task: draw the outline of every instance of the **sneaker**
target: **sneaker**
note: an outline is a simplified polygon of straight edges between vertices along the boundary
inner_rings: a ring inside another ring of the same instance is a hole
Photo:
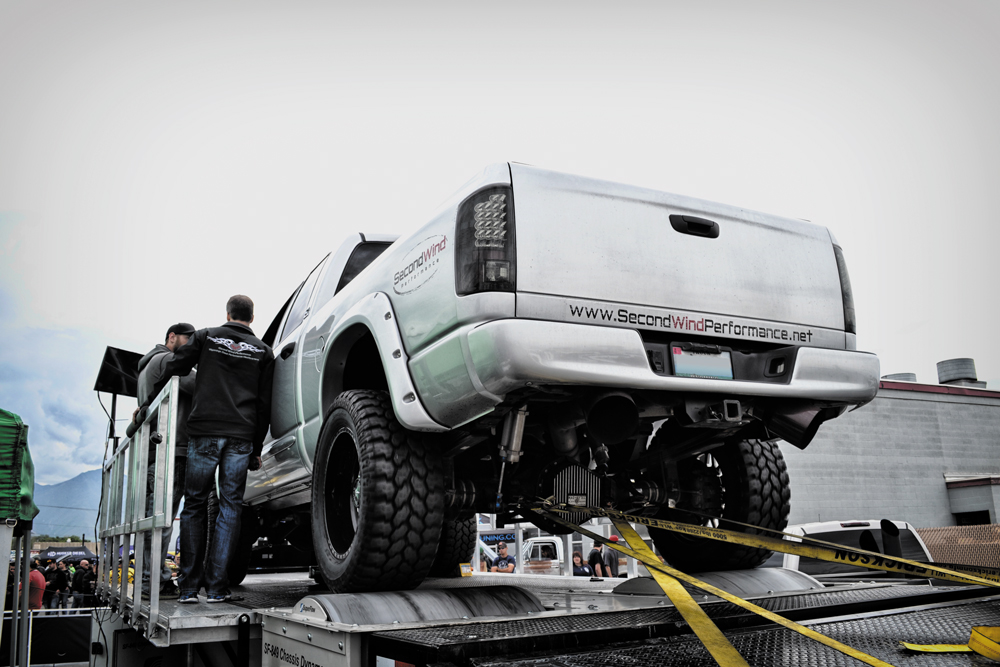
[[[187,604],[198,603],[199,601],[197,594],[193,593],[180,593],[177,601],[181,604]]]
[[[232,596],[229,592],[219,594],[209,594],[206,601],[210,603],[218,603],[230,601]]]

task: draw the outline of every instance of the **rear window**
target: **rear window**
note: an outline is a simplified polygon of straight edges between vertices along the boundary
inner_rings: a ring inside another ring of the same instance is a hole
[[[862,528],[854,530],[848,530],[810,534],[805,537],[812,538],[853,548],[860,549],[860,540],[862,533],[866,530],[870,530],[878,545],[880,551],[884,553],[884,547],[882,539],[882,531],[876,527],[866,529]],[[841,563],[834,563],[801,556],[799,567],[800,572],[812,575],[823,574],[865,572],[873,572],[867,568]],[[912,560],[925,561],[926,555],[913,532],[902,528],[899,536],[903,558]]]
[[[379,243],[369,242],[358,245],[353,252],[346,265],[341,278],[337,287],[336,292],[340,291],[348,284],[363,270],[385,251],[392,244],[386,243]]]

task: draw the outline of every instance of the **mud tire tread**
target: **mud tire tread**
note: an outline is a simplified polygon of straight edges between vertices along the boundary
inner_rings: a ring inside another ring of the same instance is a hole
[[[317,560],[325,581],[335,593],[412,589],[420,584],[428,574],[435,558],[444,516],[443,474],[440,458],[431,441],[405,429],[396,419],[389,396],[385,391],[348,390],[338,396],[328,410],[318,443],[312,489],[312,530]],[[343,426],[353,427],[361,474],[361,498],[357,532],[347,551],[338,558],[327,534],[325,480],[320,478],[328,463],[334,437]]]
[[[747,440],[724,446],[712,451],[719,462],[726,488],[724,517],[761,527],[782,530],[786,527],[790,506],[789,478],[781,451],[776,443],[758,440]],[[650,530],[651,535],[659,551],[671,565],[685,572],[697,572],[754,568],[764,562],[771,554],[770,550],[726,543],[700,538],[695,538],[661,530]],[[761,532],[723,523],[721,527],[753,534]]]
[[[460,563],[470,563],[475,553],[478,536],[476,517],[445,520],[442,529],[437,554],[430,571],[430,576],[437,577],[455,577],[460,576],[459,567]]]

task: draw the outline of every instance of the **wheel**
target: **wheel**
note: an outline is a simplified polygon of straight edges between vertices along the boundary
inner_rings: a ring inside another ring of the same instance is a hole
[[[244,505],[241,512],[240,532],[236,548],[230,561],[227,571],[230,586],[239,585],[244,579],[249,569],[252,553],[252,548],[259,536],[260,528],[258,516],[256,508]]]
[[[470,563],[474,555],[478,539],[477,520],[474,516],[466,519],[455,519],[445,520],[443,524],[437,553],[429,574],[435,577],[455,577],[460,576],[459,565],[463,563]]]
[[[689,509],[770,529],[783,530],[787,523],[790,496],[788,475],[782,455],[776,444],[757,440],[749,440],[725,445],[707,453],[678,462],[681,491],[676,509]],[[664,530],[650,529],[650,534],[661,555],[673,566],[685,572],[695,572],[754,568],[770,556],[770,550],[720,542]],[[723,523],[720,527],[754,534],[758,532]],[[669,509],[660,513],[661,518],[671,518]],[[718,525],[719,521],[706,520],[701,525]]]
[[[329,408],[318,442],[313,469],[311,527],[317,562],[326,583],[335,593],[410,589],[420,584],[430,571],[438,546],[443,522],[444,486],[439,455],[417,434],[407,431],[396,420],[388,394],[383,391],[351,390],[341,393]]]

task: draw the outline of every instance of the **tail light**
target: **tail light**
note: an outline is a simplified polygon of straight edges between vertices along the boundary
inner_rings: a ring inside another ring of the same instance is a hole
[[[833,245],[841,284],[845,327],[846,333],[856,333],[856,320],[852,289],[849,276],[844,258],[842,249],[839,246]]]
[[[514,213],[512,189],[506,186],[494,186],[478,191],[459,205],[456,234],[456,261],[455,274],[457,294],[462,295],[486,291],[516,291],[516,262]]]

